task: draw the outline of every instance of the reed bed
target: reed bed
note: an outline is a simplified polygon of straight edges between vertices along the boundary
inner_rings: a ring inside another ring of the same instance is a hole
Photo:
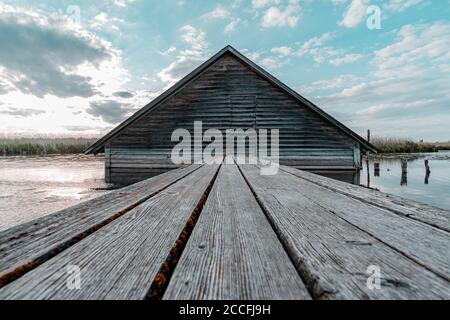
[[[97,137],[91,138],[55,137],[0,137],[0,156],[7,156],[60,155],[81,154],[98,139]],[[418,143],[408,139],[384,138],[375,138],[370,141],[382,154],[409,153],[436,152],[440,150],[450,150],[450,143]]]
[[[450,150],[450,144],[422,143],[415,142],[411,140],[407,139],[385,138],[375,138],[370,141],[378,150],[381,153],[414,153],[433,152],[437,152],[441,150]]]
[[[5,156],[29,156],[38,155],[42,156],[49,155],[57,155],[80,154],[84,153],[85,150],[97,140],[94,138],[47,138],[33,137],[31,138],[0,138],[0,155]]]

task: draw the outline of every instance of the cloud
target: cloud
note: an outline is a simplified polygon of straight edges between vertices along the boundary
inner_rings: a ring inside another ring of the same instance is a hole
[[[448,71],[441,66],[450,63],[450,23],[444,22],[419,25],[407,25],[398,30],[393,42],[377,50],[370,64],[373,69],[363,83],[359,81],[348,86],[336,93],[315,97],[316,102],[325,107],[332,113],[338,113],[341,120],[345,120],[356,128],[372,128],[393,136],[405,135],[426,138],[445,134],[450,135],[448,127],[450,120],[450,83],[448,79]],[[447,123],[446,128],[438,128],[440,124]]]
[[[134,3],[137,0],[112,0],[112,3],[116,6],[123,8],[124,8]]]
[[[395,73],[399,73],[399,68],[403,68],[414,64],[420,66],[420,68],[430,68],[430,62],[443,63],[450,60],[450,23],[439,22],[429,25],[405,25],[398,31],[397,35],[396,42],[381,49],[375,52],[374,64],[378,67],[377,76],[396,76]]]
[[[92,20],[90,24],[90,28],[94,30],[99,31],[115,33],[120,33],[121,27],[125,25],[127,23],[122,19],[120,19],[116,17],[113,17],[109,16],[106,12],[102,12],[98,14],[92,19]]]
[[[299,50],[295,54],[298,56],[302,57],[307,55],[311,56],[316,63],[321,64],[328,60],[336,57],[339,55],[339,51],[335,49],[331,46],[326,46],[325,43],[333,39],[333,34],[329,33],[326,33],[319,36],[310,39],[303,43]]]
[[[330,45],[326,45],[326,43],[335,38],[332,33],[326,33],[319,36],[310,39],[303,43],[296,53],[294,54],[301,57],[309,55],[316,63],[321,64],[327,62],[332,65],[338,66],[350,63],[355,62],[363,58],[362,54],[351,53],[347,53],[347,49],[337,49]]]
[[[391,11],[396,12],[402,12],[416,5],[420,4],[424,2],[424,0],[391,0],[386,4],[384,6],[385,8]]]
[[[352,63],[357,61],[363,58],[364,56],[361,54],[345,54],[347,55],[330,60],[330,64],[334,65],[335,66],[340,66],[346,64]]]
[[[246,56],[248,58],[254,62],[255,62],[261,57],[262,53],[259,51],[251,51],[247,49],[243,49],[239,51]]]
[[[186,25],[180,28],[181,34],[181,40],[189,47],[185,50],[180,51],[174,62],[173,62],[167,67],[162,70],[158,73],[158,78],[164,83],[171,85],[173,84],[201,64],[206,58],[206,51],[209,45],[206,39],[206,33],[190,25]]]
[[[35,115],[37,115],[45,113],[45,112],[46,111],[42,110],[27,108],[19,108],[11,107],[5,110],[0,110],[0,114],[4,114],[19,117],[27,117]]]
[[[182,33],[182,39],[185,43],[190,45],[192,48],[192,50],[200,51],[205,49],[208,45],[206,41],[206,33],[190,25],[184,25],[180,30]]]
[[[240,22],[241,20],[238,18],[234,19],[231,20],[226,26],[224,30],[225,35],[226,34],[229,34],[235,31],[237,26]]]
[[[0,77],[0,95],[1,95],[5,94],[14,90],[13,86],[9,83],[6,78],[2,77]],[[0,67],[0,75],[4,74],[4,69]]]
[[[270,0],[251,0],[253,8],[257,8],[255,9],[261,8],[267,6],[270,2]]]
[[[217,5],[215,9],[212,10],[212,11],[205,14],[202,17],[206,19],[224,19],[228,17],[229,17],[230,13],[228,10],[221,5]]]
[[[298,1],[291,0],[285,8],[281,8],[277,6],[273,6],[267,9],[264,14],[261,23],[262,27],[266,28],[275,27],[285,27],[287,26],[293,28],[295,27],[300,19],[301,12],[301,8],[298,4]]]
[[[168,50],[162,51],[158,51],[159,54],[163,56],[168,56],[176,52],[177,48],[174,46],[172,46],[167,49]]]
[[[276,47],[271,49],[271,52],[278,54],[282,56],[288,56],[292,54],[292,49],[289,47],[284,46],[280,47]]]
[[[305,86],[300,87],[296,89],[298,92],[307,94],[330,90],[343,88],[351,85],[356,82],[361,81],[361,78],[355,75],[351,74],[344,74],[331,79],[329,79],[314,81],[311,85]]]
[[[118,91],[120,92],[116,92],[113,94],[114,96],[126,99],[134,97],[134,94],[130,92],[126,91]]]
[[[50,94],[61,97],[70,97],[74,96],[89,97],[97,94],[97,89],[92,82],[93,78],[84,73],[78,71],[80,67],[95,69],[99,67],[103,62],[117,59],[117,53],[105,42],[83,30],[74,28],[64,19],[48,17],[37,12],[22,10],[7,6],[2,6],[0,13],[0,55],[1,77],[18,90],[41,97],[46,94]]]
[[[368,0],[352,0],[344,14],[342,19],[340,23],[339,24],[345,27],[350,28],[356,27],[358,25],[362,22],[366,14],[367,6],[368,6],[367,1]]]
[[[327,42],[333,39],[333,34],[331,33],[326,33],[319,36],[315,37],[312,38],[303,43],[303,44],[300,48],[297,53],[298,56],[302,56],[306,54],[311,54],[312,50],[321,47]]]
[[[90,102],[90,107],[86,111],[87,113],[100,118],[105,122],[113,124],[117,124],[125,119],[129,110],[123,106],[123,105],[116,101],[110,100],[106,100],[102,101]]]
[[[285,64],[286,63],[287,63],[286,61],[284,62],[274,57],[267,57],[258,62],[263,66],[269,69],[275,69],[279,68]]]

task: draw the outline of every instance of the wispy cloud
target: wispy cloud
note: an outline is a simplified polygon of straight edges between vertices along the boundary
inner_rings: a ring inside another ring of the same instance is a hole
[[[350,28],[356,27],[358,25],[362,22],[366,14],[366,12],[368,4],[368,0],[351,0],[351,2],[348,6],[344,14],[340,23],[339,24],[345,27]]]
[[[187,74],[203,62],[206,57],[206,51],[209,45],[206,39],[206,33],[190,25],[186,25],[180,28],[181,38],[184,44],[188,45],[187,49],[180,51],[174,62],[159,72],[158,76],[161,81],[169,86],[173,84],[183,76]]]

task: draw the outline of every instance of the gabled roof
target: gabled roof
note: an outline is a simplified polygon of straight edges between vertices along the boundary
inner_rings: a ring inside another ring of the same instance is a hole
[[[180,91],[212,65],[226,54],[230,54],[239,61],[250,68],[260,76],[279,88],[298,101],[319,115],[333,125],[361,144],[362,148],[368,151],[377,152],[376,148],[363,138],[341,123],[308,100],[293,90],[247,58],[234,48],[228,45],[212,57],[182,79],[158,97],[145,106],[100,139],[86,150],[85,154],[96,154],[103,151],[105,144],[111,139],[121,132],[125,128],[140,118],[145,114],[152,111],[160,104]]]

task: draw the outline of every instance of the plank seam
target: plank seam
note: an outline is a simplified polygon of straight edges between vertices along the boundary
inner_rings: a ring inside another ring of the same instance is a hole
[[[159,190],[156,191],[116,213],[108,218],[85,230],[80,232],[69,239],[51,247],[48,250],[37,257],[30,259],[31,261],[15,267],[0,274],[0,289],[12,282],[56,256],[62,252],[68,249],[90,235],[109,224],[150,199],[173,185],[201,168],[202,166],[199,167],[191,171],[171,182]]]
[[[298,178],[312,183],[338,193],[349,197],[363,202],[370,205],[386,210],[394,214],[403,218],[409,219],[425,224],[429,226],[445,232],[450,234],[450,230],[441,227],[428,221],[425,221],[417,217],[412,216],[401,212],[393,208],[388,207],[381,204],[366,200],[362,198],[329,186],[322,184],[321,183],[308,178],[299,176],[292,173],[280,167],[282,171]]]
[[[222,166],[222,163],[216,171],[214,175],[187,221],[186,224],[164,262],[162,264],[158,272],[152,282],[144,300],[162,300],[162,299],[169,284],[172,276],[186,246],[188,241],[191,236],[197,222],[205,205]]]
[[[423,264],[419,261],[401,250],[387,243],[380,238],[376,236],[368,231],[354,224],[343,217],[339,215],[334,211],[325,207],[313,199],[310,198],[305,195],[309,200],[313,202],[324,210],[328,211],[338,218],[347,223],[353,227],[359,230],[388,247],[410,261],[427,270],[442,279],[448,282],[450,281],[450,278],[446,275],[439,272]],[[297,178],[301,178],[293,174],[284,170],[283,171]],[[360,199],[348,196],[355,199],[361,201]],[[332,191],[334,190],[330,188],[326,188]],[[400,217],[405,218],[402,214]],[[307,181],[311,181],[307,179],[303,179]],[[371,205],[369,202],[365,204]],[[439,227],[438,230],[443,231]],[[323,186],[316,183],[316,185]],[[340,193],[346,196],[346,194]],[[378,208],[378,206],[374,206]]]
[[[286,244],[286,240],[281,236],[281,231],[276,225],[268,210],[257,194],[255,190],[246,176],[239,165],[237,165],[239,171],[264,214],[269,222],[277,237],[280,242],[285,250],[290,260],[295,267],[296,270],[299,275],[312,298],[316,300],[329,299],[330,295],[336,293],[332,290],[328,290],[320,286],[319,280],[314,274],[307,269],[302,261],[296,262],[296,259],[292,256],[291,252]]]

